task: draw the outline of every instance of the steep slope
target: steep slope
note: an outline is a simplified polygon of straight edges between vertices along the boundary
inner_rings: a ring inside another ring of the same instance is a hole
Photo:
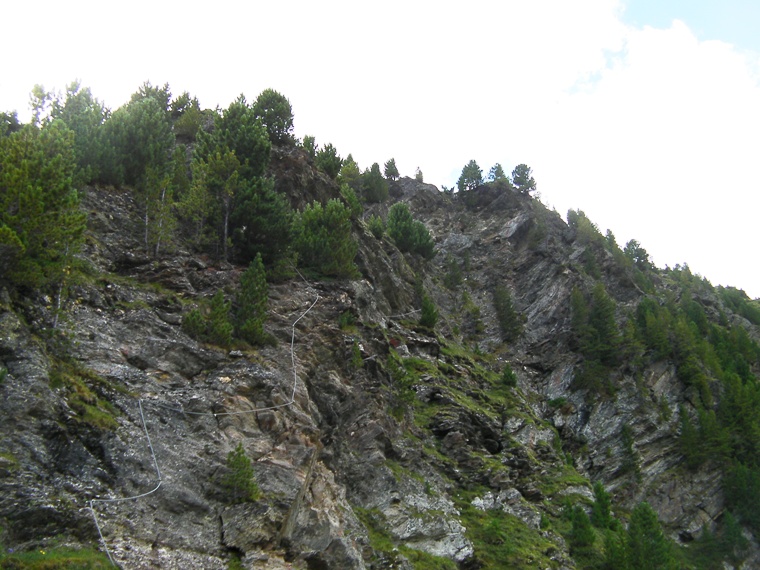
[[[229,351],[194,341],[181,330],[182,319],[191,307],[220,290],[233,294],[242,268],[196,257],[181,247],[159,260],[142,255],[129,192],[89,187],[84,197],[90,229],[82,261],[88,269],[71,288],[62,327],[46,336],[53,312],[48,299],[2,300],[0,319],[0,364],[9,371],[0,386],[0,515],[3,544],[16,549],[79,545],[106,547],[116,563],[128,568],[289,568],[377,568],[582,567],[600,555],[571,550],[567,504],[592,504],[591,481],[603,481],[624,513],[644,499],[652,504],[671,535],[689,541],[719,518],[724,508],[720,467],[707,463],[689,472],[679,445],[679,406],[694,409],[699,392],[679,379],[675,365],[664,358],[633,365],[626,358],[608,372],[615,389],[601,394],[573,383],[582,365],[571,307],[574,288],[589,291],[600,281],[616,304],[615,318],[622,326],[645,296],[635,274],[603,249],[594,249],[598,277],[590,275],[580,234],[532,198],[494,184],[457,197],[443,194],[432,186],[405,179],[391,185],[392,201],[405,201],[434,235],[438,254],[431,262],[400,252],[387,237],[377,241],[358,220],[354,226],[361,277],[350,281],[324,281],[300,277],[271,286],[268,330],[278,343],[255,349],[242,344]],[[297,206],[338,196],[338,188],[295,150],[274,155],[272,167],[278,187]],[[226,483],[228,453],[241,444],[252,461],[260,496],[256,501],[235,502]],[[518,338],[504,343],[492,297],[498,286],[507,289],[524,321]],[[423,289],[433,298],[441,314],[435,331],[416,325]],[[453,290],[446,283],[452,260],[463,269],[463,279]],[[653,291],[667,291],[670,277],[652,271]],[[733,315],[713,293],[707,291],[702,304]],[[385,213],[388,204],[375,206],[364,214]],[[734,317],[757,337],[757,328]]]

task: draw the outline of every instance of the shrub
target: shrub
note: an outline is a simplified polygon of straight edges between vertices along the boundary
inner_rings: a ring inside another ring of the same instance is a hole
[[[231,494],[231,502],[236,503],[248,502],[257,500],[260,495],[260,491],[254,478],[254,474],[251,461],[245,453],[242,443],[238,443],[237,447],[232,451],[230,451],[227,457],[227,467],[229,471],[224,477],[222,481],[223,486],[229,490]]]
[[[353,261],[359,248],[351,234],[351,212],[339,199],[330,199],[324,208],[317,202],[307,206],[298,218],[295,232],[296,236],[294,246],[303,265],[326,276],[351,277],[357,273]]]
[[[211,301],[207,324],[206,335],[208,341],[219,346],[227,347],[232,343],[233,326],[230,321],[230,302],[225,300],[223,292],[220,289],[214,296]]]
[[[385,232],[385,225],[382,219],[379,216],[373,215],[368,219],[368,227],[370,231],[376,239],[382,239]]]
[[[439,316],[435,304],[429,296],[425,294],[422,299],[421,316],[419,323],[422,326],[431,329],[435,327]]]
[[[343,162],[334,146],[330,142],[316,153],[315,161],[317,168],[333,179],[336,179],[340,171]]]
[[[522,317],[515,311],[509,291],[504,286],[500,285],[494,290],[493,297],[493,301],[503,341],[508,342],[516,340],[522,332]]]
[[[408,207],[405,203],[396,203],[389,209],[387,225],[388,234],[394,241],[401,252],[410,252],[417,253],[428,259],[432,258],[434,254],[434,247],[432,239],[427,229],[422,222],[413,219]]]
[[[511,366],[507,363],[505,365],[501,375],[501,381],[504,386],[511,387],[517,387],[517,377]]]
[[[316,156],[316,146],[315,137],[310,135],[305,135],[303,141],[303,147],[307,152],[313,160]]]
[[[190,311],[183,319],[182,328],[188,335],[197,340],[228,348],[232,341],[233,326],[230,320],[230,302],[225,300],[223,293],[220,289],[212,299],[207,311],[197,308]]]
[[[457,260],[452,257],[454,256],[448,255],[446,263],[447,271],[443,279],[444,286],[452,291],[456,291],[461,285],[463,281],[463,273]]]
[[[374,163],[369,170],[366,170],[362,175],[362,188],[364,197],[367,202],[373,202],[377,203],[385,201],[388,196],[388,183],[381,173],[378,163]]]
[[[245,272],[241,275],[240,286],[236,299],[236,308],[237,336],[243,340],[252,344],[260,344],[264,339],[263,325],[266,317],[268,302],[268,285],[266,279],[266,275],[260,254],[258,254]]]

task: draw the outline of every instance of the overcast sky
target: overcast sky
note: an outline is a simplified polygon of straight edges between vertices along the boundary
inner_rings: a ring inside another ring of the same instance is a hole
[[[446,2],[223,1],[193,4],[188,2],[14,1],[4,3],[0,50],[4,59],[0,80],[0,110],[16,110],[28,121],[28,95],[35,84],[58,91],[77,78],[112,109],[119,108],[144,81],[170,85],[175,96],[187,90],[206,107],[225,107],[242,92],[251,102],[264,89],[272,87],[288,97],[294,110],[296,136],[314,135],[319,143],[333,143],[343,157],[351,152],[362,168],[394,158],[403,176],[421,168],[426,182],[451,187],[468,161],[475,158],[485,173],[498,161],[508,174],[518,162],[532,166],[542,200],[564,216],[569,208],[582,209],[604,231],[611,229],[621,245],[634,237],[646,248],[659,268],[684,262],[713,283],[740,287],[753,297],[760,297],[760,265],[757,254],[760,214],[760,3],[755,0],[627,0],[538,0]]]

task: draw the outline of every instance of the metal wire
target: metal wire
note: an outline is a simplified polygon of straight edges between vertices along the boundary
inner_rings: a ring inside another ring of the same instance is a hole
[[[257,408],[251,410],[235,412],[189,412],[184,410],[181,405],[177,408],[158,401],[151,401],[157,406],[189,415],[218,417],[222,416],[247,414],[283,408],[292,405],[295,400],[298,376],[296,366],[295,350],[294,346],[295,340],[295,328],[298,322],[310,312],[320,299],[318,294],[313,303],[292,323],[291,346],[291,360],[293,371],[293,385],[290,400],[282,404]],[[158,483],[152,490],[134,496],[106,499],[95,498],[89,500],[89,508],[91,512],[104,550],[113,566],[116,564],[108,547],[100,526],[96,511],[93,503],[115,503],[136,500],[150,495],[158,491],[162,484],[162,476],[148,430],[142,405],[143,399],[138,399],[139,412],[148,445],[156,472]]]

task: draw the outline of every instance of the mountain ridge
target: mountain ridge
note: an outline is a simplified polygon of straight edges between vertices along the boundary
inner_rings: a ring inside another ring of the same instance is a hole
[[[452,195],[411,178],[389,181],[389,202],[405,204],[428,229],[437,249],[433,260],[400,251],[389,237],[375,238],[364,220],[388,214],[389,203],[368,205],[351,229],[358,246],[356,279],[323,279],[309,273],[270,283],[266,331],[277,341],[257,347],[240,344],[229,350],[192,339],[180,326],[189,311],[220,291],[232,298],[244,268],[197,254],[182,239],[157,257],[144,253],[138,207],[129,188],[86,187],[81,199],[89,224],[80,258],[85,269],[70,289],[60,328],[50,334],[55,312],[52,299],[40,294],[13,298],[4,291],[0,319],[0,358],[8,374],[0,385],[3,434],[0,513],[3,543],[16,549],[97,544],[99,536],[87,504],[92,498],[136,496],[155,484],[154,463],[160,466],[162,490],[131,505],[96,504],[105,543],[117,562],[128,568],[247,567],[356,568],[603,567],[602,530],[590,551],[577,545],[566,505],[590,509],[596,501],[591,482],[601,481],[613,496],[615,514],[628,515],[643,500],[649,501],[672,538],[693,547],[705,528],[718,528],[726,506],[722,470],[708,458],[694,469],[686,468],[681,410],[693,420],[715,409],[725,391],[702,359],[691,377],[685,378],[686,355],[658,356],[629,330],[637,322],[679,324],[664,312],[697,303],[708,324],[724,322],[758,342],[760,328],[731,309],[719,292],[684,268],[666,271],[629,261],[581,215],[574,228],[533,198],[499,182]],[[298,147],[275,149],[269,168],[277,189],[295,209],[341,197],[340,188]],[[599,283],[612,301],[620,353],[616,364],[604,364],[602,349],[589,340],[591,321],[578,324],[573,295],[594,311]],[[240,442],[251,459],[261,498],[232,504],[223,484],[227,454]],[[521,333],[506,342],[493,296],[499,287],[509,292]],[[425,294],[434,302],[439,315],[434,330],[417,323]],[[755,541],[742,555],[746,569],[760,561]],[[177,402],[181,410],[209,415],[181,414],[157,403]],[[588,364],[598,362],[582,386],[577,384]],[[146,430],[155,445],[154,455],[145,448]],[[760,368],[757,362],[746,362],[750,376]],[[638,310],[645,298],[657,307]]]

